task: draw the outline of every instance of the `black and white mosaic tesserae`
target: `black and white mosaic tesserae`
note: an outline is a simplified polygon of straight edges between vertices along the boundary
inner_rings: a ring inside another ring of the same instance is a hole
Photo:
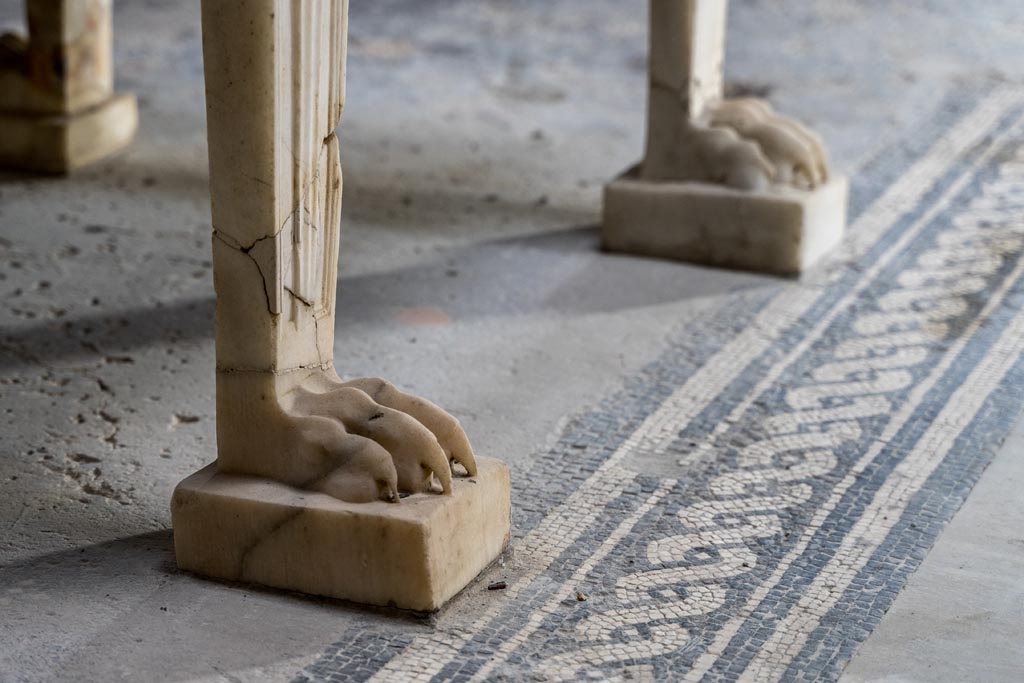
[[[801,280],[769,289],[723,319],[708,320],[699,336],[681,330],[671,347],[620,393],[572,423],[557,444],[514,482],[516,568],[509,572],[507,589],[485,609],[443,612],[428,629],[400,620],[375,630],[345,632],[297,681],[669,680],[674,681],[769,681],[836,680],[963,500],[1018,415],[1024,376],[1020,355],[1024,347],[1024,91],[1003,87],[949,102],[898,149],[873,160],[855,179],[850,233],[834,262]]]

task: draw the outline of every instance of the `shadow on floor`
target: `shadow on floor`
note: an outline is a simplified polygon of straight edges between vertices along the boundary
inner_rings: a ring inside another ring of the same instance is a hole
[[[23,587],[45,585],[48,577],[56,579],[57,575],[65,575],[60,583],[65,590],[72,591],[85,587],[95,588],[96,584],[108,581],[115,583],[140,571],[176,571],[173,560],[173,536],[170,529],[166,529],[127,537],[115,540],[34,557],[23,561],[0,565],[0,596],[8,597],[24,592]]]
[[[102,312],[40,323],[15,330],[0,328],[0,370],[26,365],[44,365],[59,361],[63,364],[102,362],[105,358],[117,363],[117,355],[128,350],[149,346],[158,341],[185,341],[213,336],[214,302],[212,296],[207,298],[186,299],[171,305],[140,307],[114,312]]]
[[[240,584],[210,581],[178,571],[174,563],[172,531],[167,529],[34,557],[0,567],[0,604],[4,605],[5,623],[20,624],[18,641],[7,642],[4,631],[0,631],[0,645],[9,661],[34,661],[40,651],[53,651],[45,660],[48,677],[63,680],[113,680],[129,673],[132,680],[193,680],[223,671],[240,672],[257,668],[284,668],[283,681],[302,666],[293,661],[314,659],[337,635],[334,629],[342,616],[348,624],[361,621],[368,627],[393,625],[396,619],[405,624],[425,624],[423,615],[378,609]],[[53,652],[54,643],[41,642],[42,634],[54,632],[58,625],[61,632],[76,634]]]
[[[599,251],[599,235],[597,227],[578,227],[526,236],[493,240],[446,252],[409,268],[340,279],[338,289],[338,320],[366,325],[388,324],[405,308],[438,308],[455,322],[533,314],[576,316],[617,312],[694,299],[719,296],[742,290],[779,285],[781,280],[760,275],[705,268],[687,264],[603,253]]]
[[[179,570],[175,562],[173,532],[170,528],[32,557],[26,560],[0,565],[0,598],[12,597],[48,586],[59,586],[65,597],[80,590],[92,595],[104,590],[114,590],[119,583],[158,573],[162,576],[161,585],[168,580],[194,582],[201,586],[214,587],[247,595],[256,594],[335,608],[420,622],[431,619],[427,614],[388,608],[381,608],[230,581],[212,580]]]
[[[338,284],[337,325],[370,327],[392,325],[411,309],[438,311],[449,321],[459,322],[533,314],[574,315],[609,313],[691,299],[721,296],[741,290],[778,286],[780,279],[669,262],[600,253],[597,228],[583,227],[483,242],[425,257],[423,262],[408,267],[340,279]],[[43,323],[16,330],[0,329],[0,369],[53,362],[93,362],[160,341],[178,342],[212,337],[214,328],[214,301],[212,297],[188,299],[161,307],[142,307],[110,313],[100,313]]]

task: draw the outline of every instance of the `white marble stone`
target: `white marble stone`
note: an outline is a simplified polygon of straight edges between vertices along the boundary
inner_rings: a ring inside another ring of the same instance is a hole
[[[847,182],[830,173],[825,148],[818,136],[803,125],[776,113],[766,102],[752,98],[724,99],[722,81],[726,0],[651,0],[647,142],[643,161],[606,187],[602,231],[604,248],[611,250],[769,272],[796,273],[810,266],[840,241],[845,224]]]
[[[509,470],[502,461],[480,457],[477,477],[455,479],[451,496],[423,493],[404,497],[399,505],[384,502],[346,503],[326,494],[294,488],[266,479],[218,473],[213,464],[180,482],[171,501],[178,567],[216,578],[261,584],[369,604],[425,611],[437,610],[498,556],[509,540],[510,519]]]
[[[414,609],[436,609],[497,556],[510,537],[508,470],[494,461],[481,469],[459,421],[427,400],[404,393],[380,378],[341,380],[334,366],[334,339],[342,176],[335,133],[343,109],[347,18],[347,0],[257,0],[245,4],[203,0],[202,11],[216,299],[217,409],[217,476],[199,486],[192,477],[180,487],[174,503],[176,552],[181,567],[212,576],[253,581],[276,587]],[[317,524],[315,532],[282,535],[277,527],[291,518]],[[240,571],[238,551],[259,542],[260,552],[246,556]],[[355,565],[346,553],[357,547],[361,564]]]
[[[0,165],[28,170],[48,172],[66,172],[105,157],[121,149],[131,141],[137,128],[137,107],[134,95],[113,92],[111,0],[31,0],[26,5],[29,30],[28,37],[12,34],[0,35]]]
[[[811,190],[787,187],[764,190],[739,190],[725,186],[692,182],[646,182],[633,169],[605,187],[602,245],[605,250],[785,275],[797,274],[809,267],[840,243],[844,232],[848,186],[845,177],[835,177]]]

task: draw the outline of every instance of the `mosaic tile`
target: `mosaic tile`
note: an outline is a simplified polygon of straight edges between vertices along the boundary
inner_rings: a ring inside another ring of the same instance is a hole
[[[514,483],[516,571],[510,571],[502,599],[472,615],[441,613],[427,629],[403,621],[339,635],[338,642],[295,681],[487,681],[580,680],[769,681],[836,680],[859,643],[866,639],[975,482],[1013,423],[1021,405],[1024,337],[1024,141],[1024,92],[1003,87],[947,103],[932,122],[914,133],[899,153],[873,161],[853,189],[854,221],[846,247],[833,264],[797,283],[750,294],[728,320],[707,320],[699,336],[682,329],[663,355],[617,394],[570,424],[560,440]]]

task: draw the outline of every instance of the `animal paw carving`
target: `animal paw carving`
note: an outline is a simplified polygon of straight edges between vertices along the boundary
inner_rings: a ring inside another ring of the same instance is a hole
[[[364,499],[368,493],[386,500],[397,500],[397,493],[421,493],[438,488],[449,495],[456,462],[471,476],[477,473],[476,462],[467,437],[456,419],[427,400],[401,392],[389,382],[374,378],[341,383],[332,382],[312,390],[305,387],[298,388],[289,408],[290,412],[329,422],[344,438],[333,437],[339,451],[349,442],[371,442],[374,446],[373,451],[387,453],[390,469],[375,462],[361,475],[347,467],[321,486],[322,490],[345,500]],[[362,480],[372,475],[373,483]],[[387,481],[387,486],[381,488],[380,481]]]
[[[288,387],[264,383],[267,378],[243,373],[225,373],[219,377],[218,400],[223,416],[218,419],[218,467],[222,472],[251,475],[277,481],[300,488],[320,491],[349,502],[398,501],[401,494],[432,492],[451,494],[453,476],[478,474],[475,457],[467,437],[457,419],[429,401],[400,391],[390,383],[376,378],[342,382],[332,370],[314,372]]]
[[[747,163],[753,171],[764,174],[765,181],[812,189],[828,180],[827,157],[823,143],[815,133],[798,122],[776,113],[767,102],[752,97],[721,101],[712,111],[710,121],[712,129],[733,131],[739,139],[753,143],[760,153],[759,159],[735,159],[742,164]],[[735,181],[745,182],[749,179],[741,172],[735,174]]]
[[[775,175],[775,171],[770,161],[755,142],[743,138],[735,130],[722,126],[706,126],[692,125],[689,150],[693,157],[688,166],[696,166],[696,170],[679,177],[667,178],[674,180],[696,180],[725,185],[739,189],[750,190],[764,189],[770,185]]]
[[[348,502],[370,502],[376,500],[396,502],[400,499],[397,472],[390,452],[377,441],[351,432],[332,418],[313,415],[293,415],[285,418],[282,427],[286,444],[278,454],[284,456],[277,467],[259,472],[248,472],[314,491],[319,491]]]
[[[477,476],[477,467],[474,454],[468,438],[457,419],[428,400],[402,392],[389,382],[379,378],[364,378],[343,383],[347,387],[363,391],[374,401],[385,407],[404,413],[419,423],[435,436],[453,473],[455,464],[461,465],[469,476]]]
[[[722,101],[710,107],[700,119],[692,120],[686,117],[676,102],[672,102],[671,116],[678,122],[666,138],[649,140],[647,156],[641,170],[644,177],[656,181],[693,181],[720,184],[743,190],[763,190],[773,185],[786,185],[811,190],[828,180],[828,165],[824,146],[816,134],[797,122],[778,114],[765,101],[749,98]]]

